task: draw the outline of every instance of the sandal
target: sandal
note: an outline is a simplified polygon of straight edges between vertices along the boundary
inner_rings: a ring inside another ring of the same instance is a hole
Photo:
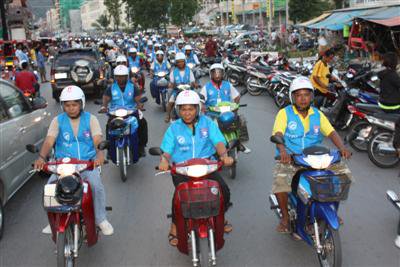
[[[232,232],[233,228],[233,226],[229,223],[226,221],[224,225],[224,233],[228,233]]]
[[[169,117],[171,116],[166,116],[164,120],[165,123],[169,123],[171,118]]]
[[[283,222],[280,222],[276,229],[277,232],[280,233],[285,234],[290,233],[290,231],[288,227],[288,224],[284,224]]]
[[[171,233],[169,233],[168,238],[169,244],[172,246],[177,246],[178,242],[178,240],[177,236]]]

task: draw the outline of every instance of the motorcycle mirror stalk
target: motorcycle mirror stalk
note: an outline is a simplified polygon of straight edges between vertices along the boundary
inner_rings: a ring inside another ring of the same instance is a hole
[[[104,140],[100,142],[97,147],[99,150],[105,150],[109,148],[109,141],[105,140]]]
[[[272,135],[270,138],[270,140],[272,143],[284,145],[285,148],[288,149],[294,156],[296,153],[294,151],[285,145],[285,142],[282,136],[276,135]]]
[[[162,151],[159,147],[152,147],[150,148],[149,149],[149,154],[154,156],[158,156],[162,155],[163,152]]]
[[[37,153],[39,152],[39,148],[33,144],[30,144],[26,145],[26,150],[32,153]]]

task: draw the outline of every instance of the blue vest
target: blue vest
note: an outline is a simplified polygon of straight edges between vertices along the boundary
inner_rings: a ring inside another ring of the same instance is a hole
[[[215,106],[220,102],[231,102],[231,87],[230,83],[226,81],[222,81],[222,83],[220,89],[218,89],[214,86],[212,82],[210,81],[204,86],[206,87],[207,99],[206,103],[205,103],[207,107],[211,106]]]
[[[185,70],[183,78],[182,76],[181,78],[180,71],[178,68],[174,68],[173,74],[174,78],[174,82],[176,85],[183,84],[190,84],[190,73],[191,71],[189,67],[185,66]]]
[[[93,160],[96,156],[96,151],[91,134],[90,127],[90,113],[86,112],[81,112],[78,133],[76,137],[75,136],[68,115],[64,112],[57,116],[59,132],[58,136],[56,140],[55,149],[55,155],[56,159],[61,159],[66,157],[79,159],[80,160]]]
[[[140,64],[140,57],[138,56],[135,57],[135,60],[133,60],[133,59],[130,55],[128,58],[129,66],[129,68],[135,67],[139,68],[141,67]]]
[[[286,130],[284,134],[285,145],[297,154],[301,154],[304,149],[312,146],[321,144],[323,140],[323,136],[321,132],[320,113],[317,108],[311,107],[313,109],[314,113],[309,116],[310,123],[309,127],[309,131],[306,133],[304,132],[304,128],[299,115],[295,114],[294,110],[292,105],[285,107],[285,111],[287,116],[287,125]],[[279,152],[277,148],[277,155],[279,155]],[[286,151],[291,154],[293,152]]]
[[[112,99],[111,100],[110,105],[110,109],[113,109],[117,107],[121,107],[134,108],[136,107],[136,102],[134,101],[135,93],[135,89],[133,84],[129,81],[128,81],[125,87],[125,89],[123,93],[117,83],[118,82],[114,82],[111,88]]]
[[[154,62],[154,73],[156,73],[160,71],[163,71],[168,72],[169,70],[167,64],[165,60],[164,60],[161,65],[157,60],[155,61]]]
[[[205,116],[201,115],[198,122],[195,126],[195,136],[192,132],[184,122],[180,119],[176,121],[170,126],[172,131],[175,145],[174,150],[172,154],[172,161],[176,163],[183,162],[190,159],[197,158],[209,158],[213,156],[216,152],[215,148],[211,140],[209,135],[210,131],[209,130],[210,124],[215,123],[212,120]]]
[[[173,45],[167,48],[168,53],[169,51],[173,51],[176,52],[176,48],[175,45]]]
[[[186,63],[191,63],[196,64],[195,60],[194,59],[193,52],[191,52],[189,56],[186,56]]]

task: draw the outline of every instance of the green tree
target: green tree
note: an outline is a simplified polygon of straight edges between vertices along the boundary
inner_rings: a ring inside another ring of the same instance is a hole
[[[330,4],[326,1],[322,0],[290,0],[289,5],[289,12],[290,18],[295,24],[299,22],[303,22],[311,19],[320,15],[325,11],[331,9],[331,8]]]
[[[125,0],[128,6],[130,20],[131,24],[136,27],[140,26],[145,29],[152,28],[159,28],[161,24],[168,22],[167,14],[170,0]]]
[[[110,23],[109,19],[108,19],[106,14],[102,14],[96,21],[96,22],[91,25],[99,29],[104,29],[105,31],[108,27]]]
[[[170,8],[169,13],[172,25],[173,24],[181,27],[191,21],[193,17],[196,13],[200,7],[199,2],[196,0],[170,0]]]
[[[111,17],[112,18],[114,25],[114,29],[119,30],[119,26],[121,23],[121,16],[120,18],[121,13],[121,9],[120,7],[122,3],[120,0],[104,0],[104,5],[106,6],[109,16],[109,21],[111,21]]]

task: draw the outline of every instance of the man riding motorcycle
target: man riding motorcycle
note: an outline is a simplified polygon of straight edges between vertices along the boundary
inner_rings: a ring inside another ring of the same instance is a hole
[[[277,145],[276,156],[280,156],[280,161],[276,162],[273,173],[274,179],[272,187],[272,191],[276,196],[283,216],[276,230],[281,233],[289,233],[288,197],[288,193],[292,191],[291,182],[293,177],[300,168],[291,164],[291,153],[300,154],[305,148],[321,144],[326,135],[340,151],[343,158],[347,159],[351,157],[351,153],[344,145],[340,137],[328,120],[325,115],[312,105],[314,94],[314,88],[309,79],[305,77],[301,76],[293,80],[289,90],[289,96],[292,104],[280,110],[277,115],[275,121],[272,134],[282,136],[288,149],[282,144]],[[335,173],[347,175],[351,180],[351,172],[343,161],[330,167]]]
[[[160,96],[157,84],[158,79],[159,78],[155,76],[158,72],[163,71],[167,74],[170,71],[171,67],[167,60],[164,60],[164,52],[160,50],[156,52],[156,59],[152,64],[150,68],[150,77],[152,78],[152,82],[150,84],[150,88],[152,97],[155,99],[157,104],[160,104]]]
[[[55,158],[60,159],[68,157],[83,160],[94,160],[95,166],[101,166],[104,162],[104,156],[102,151],[97,149],[98,144],[102,141],[102,133],[98,119],[93,115],[84,111],[85,105],[85,96],[81,88],[74,86],[68,86],[61,91],[60,101],[63,112],[53,119],[51,123],[45,140],[39,153],[39,157],[34,164],[34,169],[41,170],[46,162],[47,157],[53,147],[55,148]],[[91,171],[84,171],[81,176],[88,180],[91,186],[94,198],[95,221],[97,225],[101,230],[104,235],[113,235],[113,228],[106,218],[105,190],[101,180],[99,169],[96,168]],[[51,233],[50,224],[44,228],[42,232],[47,234]],[[48,183],[56,182],[57,175],[53,174],[48,181]]]
[[[201,105],[200,98],[195,91],[187,90],[178,95],[176,102],[176,108],[181,118],[170,125],[165,134],[160,148],[163,152],[159,166],[159,171],[165,171],[169,169],[170,163],[180,163],[193,158],[213,158],[216,153],[225,166],[229,166],[233,164],[233,159],[227,155],[227,151],[225,147],[225,140],[217,125],[209,118],[201,114]],[[220,185],[224,199],[225,212],[230,205],[230,192],[228,187],[221,176],[216,171],[209,179],[217,181]],[[178,242],[176,235],[175,215],[172,211],[172,222],[170,232],[168,238],[171,245],[176,246]],[[188,179],[184,175],[172,175],[173,182],[175,187]],[[225,222],[225,232],[232,232],[232,226],[227,222]]]
[[[32,95],[36,96],[40,95],[40,94],[39,90],[40,86],[36,77],[34,73],[30,71],[29,72],[29,67],[28,62],[24,61],[22,61],[20,65],[21,65],[21,71],[16,73],[15,78],[15,85],[22,91],[24,95]]]
[[[171,118],[171,112],[173,108],[178,91],[176,89],[177,85],[184,84],[188,84],[193,88],[197,88],[194,75],[190,68],[186,66],[186,56],[182,53],[177,53],[175,57],[175,66],[174,70],[170,74],[170,82],[168,86],[172,91],[167,108],[165,122],[169,122]]]
[[[116,107],[138,108],[136,109],[140,110],[143,108],[143,104],[140,102],[141,96],[140,92],[137,88],[128,78],[129,71],[126,66],[121,65],[114,68],[114,78],[115,80],[113,84],[107,88],[103,96],[103,103],[99,113],[106,113],[109,109],[113,109]],[[135,115],[138,120],[138,131],[139,145],[138,143],[139,155],[141,157],[145,156],[145,147],[147,144],[148,137],[147,122],[145,118],[141,118],[137,112]],[[112,118],[109,118],[106,128],[106,133],[108,137],[109,124]]]
[[[176,53],[182,52],[183,54],[184,52],[184,41],[180,39],[177,41]]]
[[[200,64],[200,63],[196,54],[194,53],[192,48],[191,45],[186,45],[184,48],[186,59],[186,63],[191,63],[195,65],[196,66]]]
[[[137,49],[132,47],[128,50],[128,60],[129,66],[128,64],[129,70],[133,67],[135,67],[139,69],[139,72],[141,80],[141,87],[144,87],[139,89],[143,90],[144,89],[145,81],[145,76],[142,67],[144,63],[142,58],[140,58],[137,54]],[[139,82],[137,78],[133,77],[132,78],[135,84]]]

